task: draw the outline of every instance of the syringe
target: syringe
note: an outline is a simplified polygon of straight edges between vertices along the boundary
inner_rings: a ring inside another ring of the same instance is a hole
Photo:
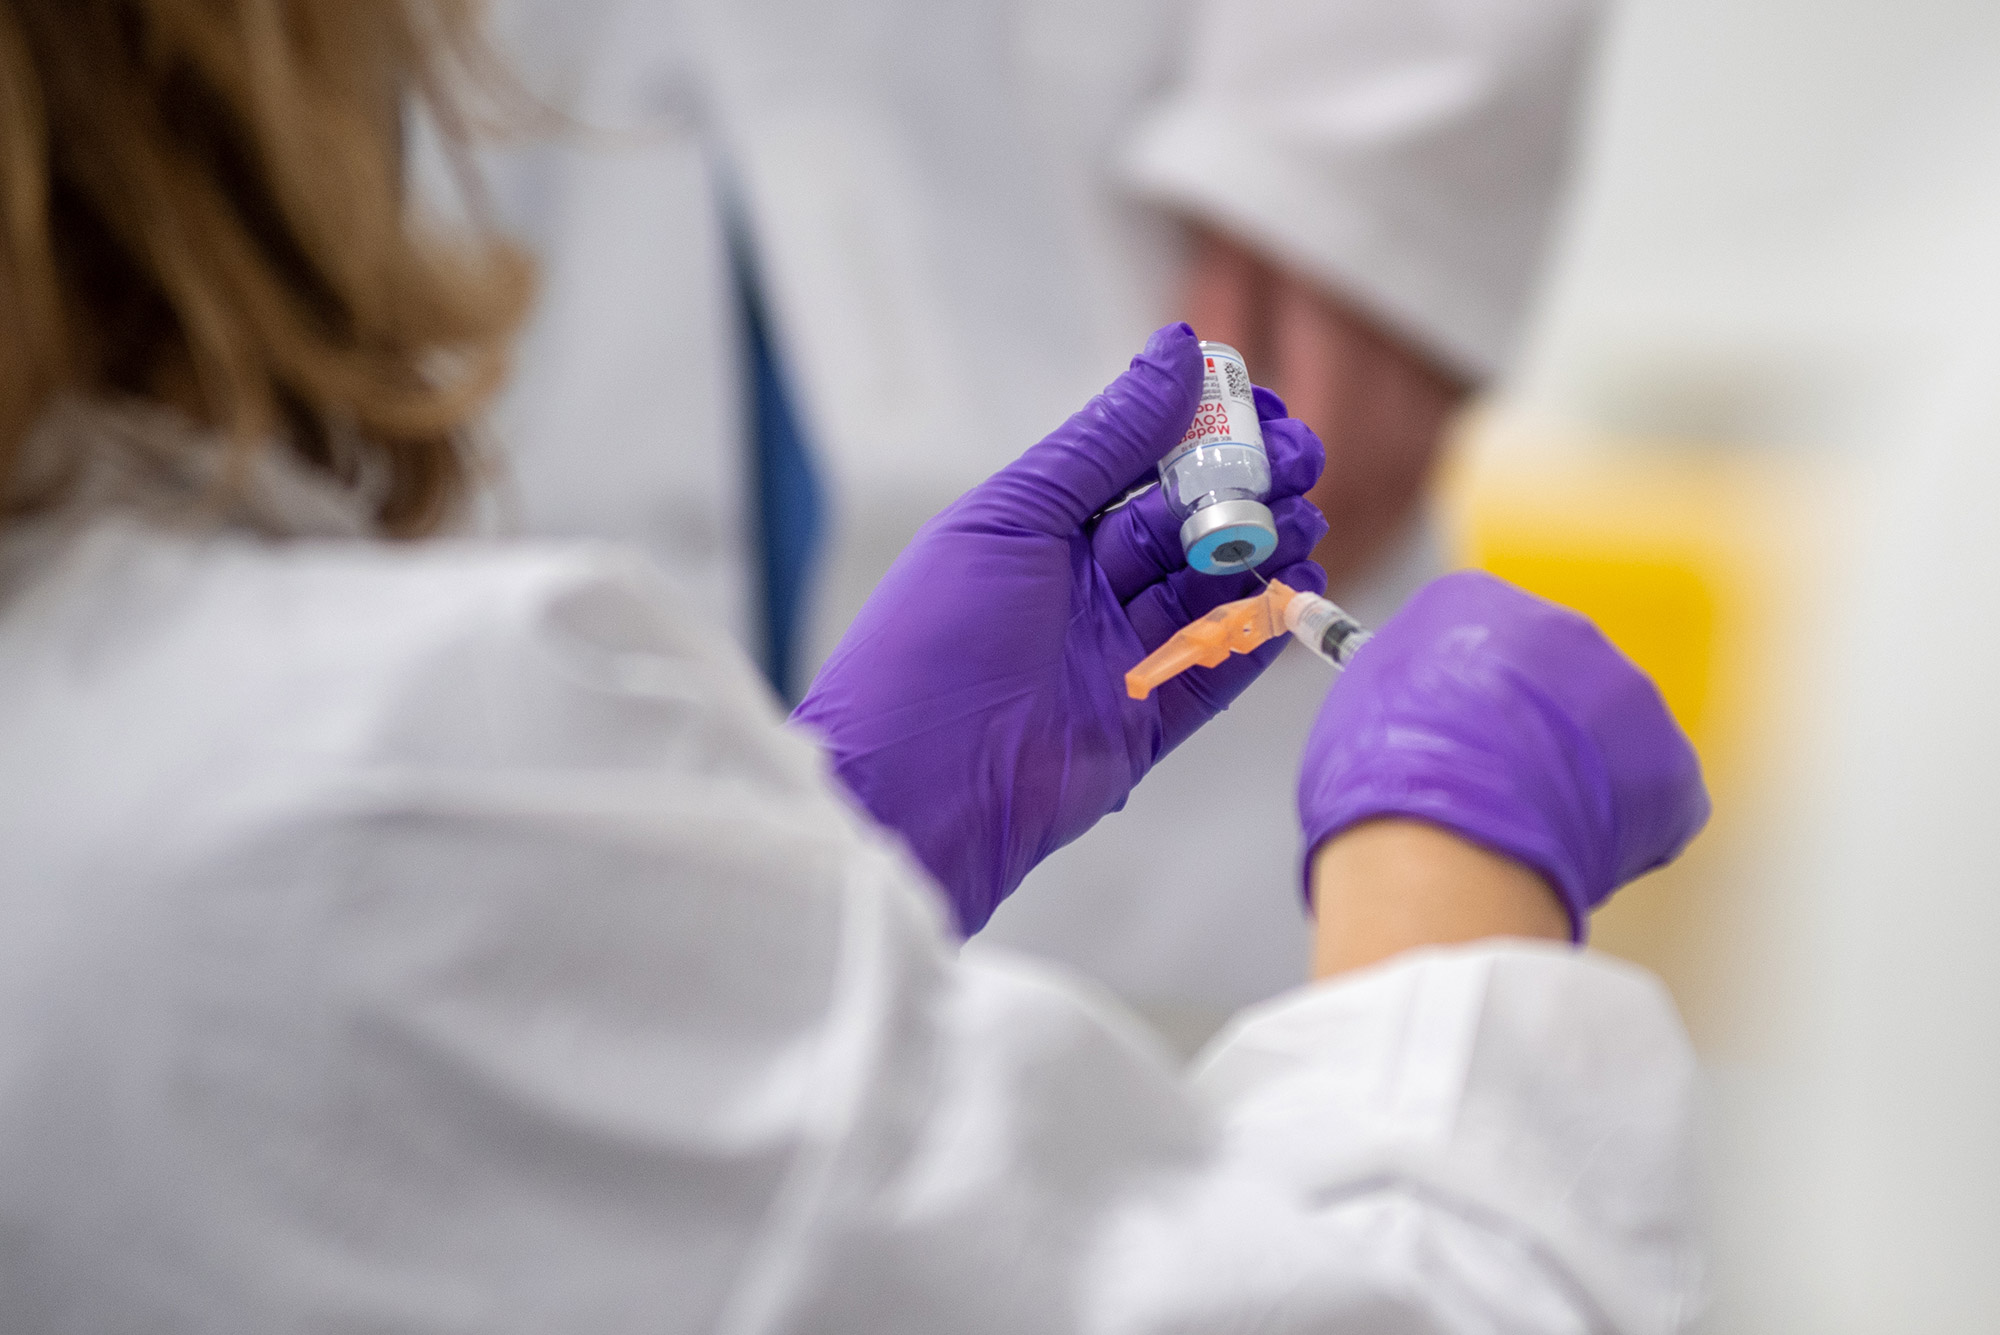
[[[1306,592],[1297,592],[1286,605],[1283,615],[1286,628],[1300,644],[1336,668],[1344,668],[1358,650],[1372,639],[1372,635],[1339,606],[1326,598]]]
[[[1281,611],[1285,628],[1302,645],[1335,668],[1344,668],[1356,652],[1372,638],[1372,633],[1331,600],[1305,591],[1296,591]],[[1268,591],[1274,584],[1246,563],[1245,567]]]
[[[1129,696],[1144,700],[1155,688],[1193,666],[1217,667],[1233,653],[1247,654],[1287,630],[1312,653],[1336,667],[1344,667],[1371,635],[1331,600],[1258,577],[1265,587],[1260,595],[1223,605],[1185,627],[1125,675]]]

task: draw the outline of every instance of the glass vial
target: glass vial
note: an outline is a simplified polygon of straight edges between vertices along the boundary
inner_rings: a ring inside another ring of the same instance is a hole
[[[1271,474],[1247,368],[1241,355],[1227,344],[1203,340],[1199,346],[1205,364],[1201,400],[1187,434],[1158,464],[1161,483],[1172,512],[1183,521],[1180,536],[1190,567],[1208,574],[1228,574],[1263,563],[1275,550],[1278,540],[1272,513],[1264,503],[1270,492]]]

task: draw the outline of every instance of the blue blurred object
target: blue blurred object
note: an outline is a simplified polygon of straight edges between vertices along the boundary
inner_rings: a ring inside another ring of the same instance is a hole
[[[741,226],[731,228],[731,245],[743,334],[747,418],[753,440],[754,500],[752,527],[756,542],[761,601],[759,661],[774,690],[789,704],[797,703],[796,658],[801,619],[813,564],[822,536],[824,505],[822,486],[812,464],[811,447],[770,328],[768,310],[751,248]]]

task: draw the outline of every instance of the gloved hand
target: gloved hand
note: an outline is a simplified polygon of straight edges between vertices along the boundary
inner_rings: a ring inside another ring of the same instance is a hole
[[[1574,940],[1583,940],[1588,913],[1624,883],[1673,859],[1705,824],[1710,808],[1697,757],[1651,682],[1583,617],[1478,571],[1443,576],[1421,591],[1365,645],[1330,691],[1308,740],[1298,790],[1308,878],[1314,849],[1346,828],[1380,816],[1428,821],[1529,866],[1551,883],[1570,915]]]
[[[1186,623],[1259,587],[1251,575],[1209,576],[1187,569],[1175,520],[1158,488],[1095,521],[1092,517],[1145,477],[1187,430],[1199,397],[1203,369],[1194,333],[1183,323],[1157,331],[1126,372],[1051,435],[930,521],[891,567],[814,681],[792,719],[820,734],[841,779],[876,820],[898,832],[950,896],[963,931],[973,933],[1038,862],[1123,804],[1130,790],[1160,758],[1236,698],[1282,650],[1282,639],[1214,669],[1193,669],[1142,702],[1127,698],[1122,675]],[[1301,589],[1323,590],[1324,574],[1305,560],[1326,525],[1304,496],[1324,465],[1320,442],[1262,389],[1256,394],[1274,481],[1270,504],[1281,541],[1262,572]]]

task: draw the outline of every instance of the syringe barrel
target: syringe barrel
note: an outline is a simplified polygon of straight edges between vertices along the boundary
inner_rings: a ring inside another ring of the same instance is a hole
[[[1294,637],[1316,655],[1334,666],[1344,668],[1358,650],[1372,638],[1371,634],[1341,608],[1329,600],[1309,593],[1299,593],[1286,607],[1285,624]]]

